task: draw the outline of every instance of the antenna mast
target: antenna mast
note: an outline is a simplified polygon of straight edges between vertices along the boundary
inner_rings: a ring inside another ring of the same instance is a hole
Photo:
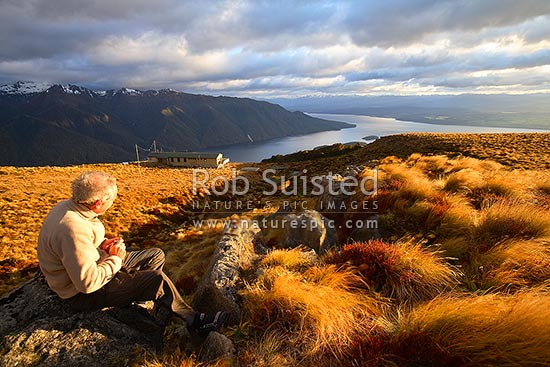
[[[140,161],[139,157],[138,146],[139,145],[135,144],[136,158],[138,165],[139,166]]]

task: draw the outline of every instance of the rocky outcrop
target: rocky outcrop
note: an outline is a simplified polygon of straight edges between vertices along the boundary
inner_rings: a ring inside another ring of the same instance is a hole
[[[188,332],[184,324],[165,333],[165,328],[152,317],[147,316],[133,307],[123,308],[106,308],[102,310],[90,312],[74,312],[50,290],[43,277],[36,277],[9,293],[0,299],[0,366],[65,366],[69,367],[120,366],[131,365],[145,355],[160,351],[163,346],[163,351],[180,349],[190,355],[197,354],[199,360],[206,362],[222,359],[229,365],[236,365],[236,353],[231,339],[212,331],[205,339]]]
[[[37,276],[20,287],[0,298],[0,336],[2,341],[0,348],[0,366],[91,366],[124,365],[135,359],[136,354],[153,351],[160,346],[163,330],[159,328],[155,329],[153,323],[131,309],[117,310],[109,309],[98,311],[81,313],[71,311],[48,287],[43,278]],[[133,326],[124,322],[134,321]],[[124,321],[120,316],[124,314]]]
[[[326,177],[319,183],[322,187],[322,193],[319,197],[316,204],[316,210],[320,212],[324,216],[330,219],[338,219],[345,210],[340,209],[345,205],[345,201],[348,197],[342,191],[340,187],[342,179],[342,176],[338,175]]]
[[[241,265],[249,259],[254,257],[254,250],[253,241],[259,229],[253,226],[250,220],[240,219],[235,221],[225,229],[224,233],[214,253],[208,269],[201,280],[193,297],[192,305],[194,309],[206,312],[213,313],[219,310],[224,310],[230,313],[229,323],[236,323],[240,320],[241,312],[237,302],[237,288],[238,284],[241,280]]]
[[[292,248],[300,246],[308,247],[314,250],[318,253],[322,253],[326,251],[337,244],[336,235],[332,223],[330,222],[318,212],[313,210],[305,210],[301,212],[295,213],[276,212],[265,218],[265,222],[266,226],[262,228],[257,238],[262,244],[269,248]]]

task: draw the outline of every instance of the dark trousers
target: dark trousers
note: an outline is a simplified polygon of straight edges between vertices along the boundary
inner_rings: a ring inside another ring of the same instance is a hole
[[[189,305],[184,301],[173,283],[162,270],[165,262],[165,256],[163,251],[157,248],[127,252],[123,262],[122,269],[101,289],[89,294],[79,293],[65,301],[74,309],[80,311],[96,310],[106,307],[122,307],[127,306],[134,302],[153,300],[158,307],[166,307],[185,320],[188,324],[192,323],[195,313]]]

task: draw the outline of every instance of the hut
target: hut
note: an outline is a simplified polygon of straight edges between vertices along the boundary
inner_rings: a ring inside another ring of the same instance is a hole
[[[188,152],[153,152],[148,155],[148,161],[154,164],[166,166],[181,167],[185,167],[190,168],[194,167],[215,168],[221,168],[230,160],[224,157],[221,153]]]

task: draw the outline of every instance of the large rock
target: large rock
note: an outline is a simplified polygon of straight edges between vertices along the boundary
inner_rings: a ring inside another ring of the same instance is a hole
[[[151,324],[151,320],[140,320],[141,315],[130,309],[119,310],[126,320],[133,320],[137,322],[132,326],[117,319],[117,311],[110,309],[100,311],[80,313],[71,311],[48,287],[43,278],[38,276],[1,298],[0,299],[0,336],[2,340],[0,347],[0,365],[5,367],[34,365],[47,366],[89,366],[128,365],[138,354],[154,351],[159,345],[162,335],[162,330],[138,330]]]
[[[318,253],[322,253],[337,244],[336,237],[332,222],[327,221],[319,212],[311,210],[306,210],[296,213],[289,213],[279,212],[272,214],[265,218],[265,225],[257,237],[265,246],[272,248],[292,248],[302,246],[311,248]]]
[[[315,209],[328,218],[334,220],[340,218],[345,211],[345,202],[349,197],[342,193],[341,186],[342,177],[338,175],[326,177],[320,182],[322,189],[322,193],[318,198]]]
[[[237,302],[237,287],[241,279],[241,267],[243,263],[254,256],[253,240],[259,229],[253,226],[253,223],[245,219],[239,219],[225,229],[224,233],[214,253],[209,266],[198,286],[197,290],[193,296],[192,307],[202,312],[213,313],[220,310],[224,310],[230,313],[229,323],[238,323],[241,316],[241,310]]]

